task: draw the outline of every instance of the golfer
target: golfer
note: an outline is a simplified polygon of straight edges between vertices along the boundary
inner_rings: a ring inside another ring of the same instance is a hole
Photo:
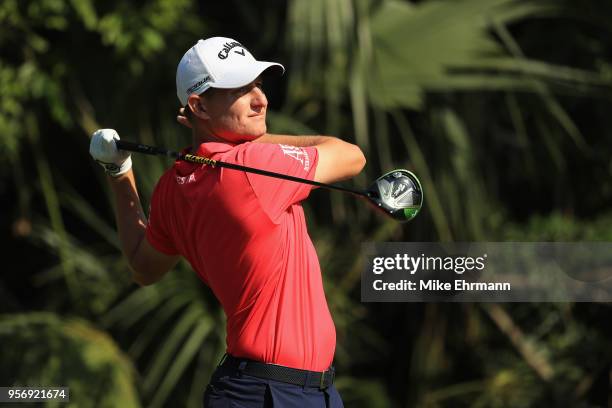
[[[180,161],[162,175],[153,192],[148,221],[140,204],[129,154],[116,148],[117,133],[110,128],[93,132],[89,153],[106,169],[115,198],[118,229],[123,251],[133,271],[133,279],[142,286],[156,283],[183,257],[189,262],[202,281],[210,287],[221,304],[227,317],[226,352],[204,392],[204,407],[343,407],[342,401],[334,385],[333,359],[336,339],[334,325],[326,302],[318,259],[307,229],[301,201],[307,198],[313,186],[230,169],[217,168]],[[334,137],[318,136],[288,136],[267,134],[266,117],[268,102],[262,88],[262,73],[285,72],[281,64],[257,61],[243,45],[231,38],[215,37],[199,41],[185,53],[178,66],[176,76],[177,93],[186,116],[178,119],[192,128],[192,145],[184,151],[223,161],[328,183],[356,176],[366,163],[359,147]]]

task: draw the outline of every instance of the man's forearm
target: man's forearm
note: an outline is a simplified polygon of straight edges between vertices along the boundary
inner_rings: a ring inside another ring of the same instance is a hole
[[[134,255],[145,235],[147,220],[141,205],[137,190],[133,171],[131,169],[123,175],[116,178],[112,177],[108,177],[115,197],[115,204],[116,218],[119,236],[123,252],[131,266]]]
[[[260,143],[272,143],[285,144],[298,147],[314,147],[317,149],[319,156],[317,167],[314,177],[315,181],[326,183],[331,183],[348,179],[358,174],[363,168],[366,162],[364,155],[359,147],[336,137],[322,136],[298,136],[266,134],[253,141]]]
[[[298,147],[307,147],[316,146],[337,138],[326,136],[301,136],[287,135],[267,134],[266,134],[252,141],[258,143],[270,143],[285,144]]]

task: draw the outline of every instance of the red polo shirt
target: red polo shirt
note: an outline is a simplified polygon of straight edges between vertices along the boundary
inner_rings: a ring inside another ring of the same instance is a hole
[[[300,204],[310,193],[313,186],[230,169],[216,168],[177,161],[160,179],[153,193],[146,236],[151,245],[164,254],[185,256],[201,279],[212,289],[227,315],[227,352],[235,356],[307,370],[324,371],[331,364],[335,349],[335,329],[324,294],[318,258],[307,231],[303,209]],[[301,148],[277,144],[247,143],[236,145],[210,142],[202,144],[196,154],[215,159],[313,180],[318,157],[315,147]]]

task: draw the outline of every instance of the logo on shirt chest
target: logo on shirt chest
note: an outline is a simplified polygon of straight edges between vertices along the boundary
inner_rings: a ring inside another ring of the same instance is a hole
[[[195,173],[194,175],[193,173],[188,176],[183,177],[179,176],[176,176],[176,180],[177,184],[181,185],[183,184],[190,183],[196,181]]]
[[[293,158],[301,163],[304,169],[304,171],[308,171],[310,167],[310,160],[307,152],[303,149],[299,147],[287,145],[279,144],[284,154],[285,155]]]

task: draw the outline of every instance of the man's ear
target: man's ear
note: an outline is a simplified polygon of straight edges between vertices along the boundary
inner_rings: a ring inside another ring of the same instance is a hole
[[[211,118],[207,111],[203,99],[199,95],[193,94],[188,97],[187,105],[188,104],[191,110],[191,114],[201,119],[207,120]]]

